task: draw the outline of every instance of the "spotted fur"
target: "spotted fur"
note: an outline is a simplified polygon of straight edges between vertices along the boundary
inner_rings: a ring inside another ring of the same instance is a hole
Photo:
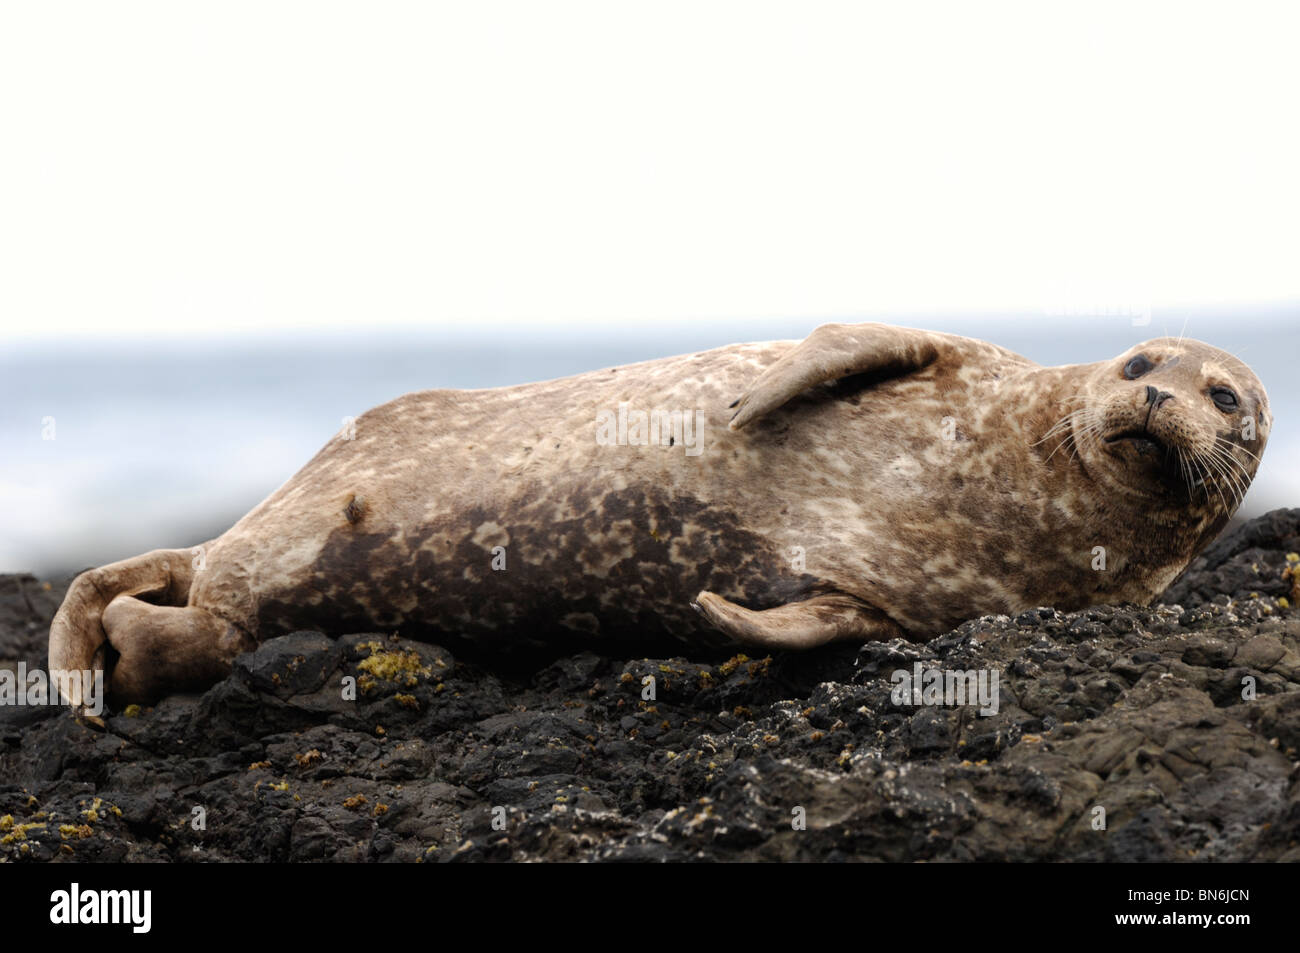
[[[674,638],[691,644],[729,638],[775,648],[797,648],[837,639],[934,636],[975,615],[1051,604],[1068,610],[1099,602],[1148,602],[1226,523],[1255,470],[1271,425],[1264,389],[1244,363],[1201,342],[1160,339],[1101,363],[1045,368],[992,344],[951,335],[874,325],[826,325],[803,341],[740,345],[525,385],[480,391],[433,390],[405,396],[363,414],[285,484],[205,549],[198,569],[187,550],[161,551],[85,573],[75,581],[51,629],[51,667],[104,665],[106,641],[118,657],[110,680],[116,696],[136,701],[211,681],[260,640],[306,626],[336,633],[387,628],[430,638],[460,638],[500,651],[576,637],[598,645],[604,640]],[[701,423],[693,449],[675,432],[654,446],[599,443],[598,420],[621,407],[691,413]],[[1206,395],[1215,386],[1232,388],[1242,402],[1238,414],[1223,413]],[[1125,363],[1141,352],[1155,364],[1142,379],[1125,379]],[[1183,466],[1195,448],[1216,447],[1207,463]],[[1245,417],[1256,419],[1253,442],[1241,436]]]

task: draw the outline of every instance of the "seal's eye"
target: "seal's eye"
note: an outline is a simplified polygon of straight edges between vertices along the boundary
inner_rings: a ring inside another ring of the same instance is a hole
[[[1220,411],[1231,412],[1236,410],[1238,406],[1238,399],[1236,394],[1231,389],[1224,387],[1215,387],[1210,389],[1210,396]]]
[[[1154,366],[1150,360],[1144,355],[1137,355],[1130,360],[1123,368],[1123,374],[1125,378],[1131,380],[1139,378],[1149,372]]]

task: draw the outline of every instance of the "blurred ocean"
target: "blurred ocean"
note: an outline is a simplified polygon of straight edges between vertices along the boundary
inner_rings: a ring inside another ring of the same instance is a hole
[[[409,329],[301,335],[75,341],[23,341],[0,344],[0,495],[6,510],[0,534],[0,570],[54,575],[112,561],[158,547],[189,546],[218,534],[301,467],[340,428],[342,419],[409,391],[440,387],[479,388],[521,383],[744,341],[803,338],[821,320],[791,319],[625,327]],[[1300,440],[1294,423],[1300,416],[1300,304],[1238,313],[1225,308],[1158,313],[1143,327],[1127,316],[1025,316],[1011,319],[964,315],[892,321],[984,338],[1045,364],[1083,363],[1112,357],[1139,340],[1182,332],[1236,353],[1255,369],[1269,391],[1276,423],[1262,467],[1240,513],[1248,517],[1278,506],[1300,505]]]

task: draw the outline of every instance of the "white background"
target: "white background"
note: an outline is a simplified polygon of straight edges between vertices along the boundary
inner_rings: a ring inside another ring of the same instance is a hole
[[[0,318],[5,335],[176,333],[403,324],[621,322],[1069,307],[1078,303],[1166,305],[1294,300],[1300,238],[1297,4],[1217,3],[648,3],[8,2],[0,7]]]

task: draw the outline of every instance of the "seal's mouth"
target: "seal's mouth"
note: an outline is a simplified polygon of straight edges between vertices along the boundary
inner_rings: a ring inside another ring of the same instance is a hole
[[[1115,444],[1121,441],[1129,442],[1141,457],[1158,454],[1172,455],[1172,449],[1144,426],[1127,429],[1104,438],[1104,442],[1108,444]]]
[[[1167,485],[1186,487],[1191,492],[1204,484],[1206,475],[1202,467],[1186,460],[1178,454],[1175,448],[1143,426],[1136,426],[1119,431],[1104,438],[1104,443],[1110,446],[1127,446],[1132,448],[1139,460],[1148,464]]]

